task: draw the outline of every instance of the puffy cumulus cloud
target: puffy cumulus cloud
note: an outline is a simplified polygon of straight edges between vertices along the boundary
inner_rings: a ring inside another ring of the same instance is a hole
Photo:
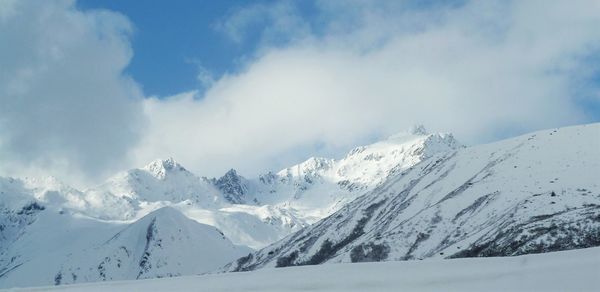
[[[318,1],[315,24],[304,18],[301,32],[288,38],[290,42],[284,46],[264,43],[259,55],[247,63],[243,71],[219,77],[202,96],[192,92],[164,99],[150,99],[144,102],[150,123],[141,142],[134,153],[140,163],[155,157],[173,156],[200,173],[215,175],[229,167],[236,167],[248,175],[267,168],[277,168],[313,153],[329,153],[378,136],[384,136],[422,122],[433,130],[453,132],[466,143],[488,141],[537,129],[591,121],[599,117],[586,116],[578,100],[583,91],[593,90],[586,82],[590,79],[589,57],[598,52],[600,41],[600,4],[596,1],[463,1],[442,5],[422,5],[407,1]],[[233,20],[226,23],[235,40],[243,40],[244,12],[238,12]],[[290,10],[284,10],[276,19],[284,18]],[[247,13],[253,15],[256,8],[252,6]],[[304,27],[318,27],[307,32]]]
[[[140,89],[130,78],[122,74],[132,55],[128,38],[133,28],[124,16],[108,11],[79,11],[73,1],[22,1],[2,0],[0,6],[0,171],[4,175],[50,174],[76,181],[100,177],[113,170],[123,166],[131,145],[136,142],[143,119]]]

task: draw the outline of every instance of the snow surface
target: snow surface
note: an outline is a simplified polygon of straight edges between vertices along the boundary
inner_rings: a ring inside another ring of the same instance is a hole
[[[160,279],[71,285],[52,287],[18,289],[14,291],[213,291],[390,291],[597,291],[600,286],[600,248],[585,249],[534,255],[498,258],[478,258],[443,260],[438,259],[417,261],[345,264],[309,266],[273,269],[262,269],[257,271]]]

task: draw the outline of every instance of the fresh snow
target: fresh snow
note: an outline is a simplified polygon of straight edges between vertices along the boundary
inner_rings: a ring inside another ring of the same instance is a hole
[[[15,291],[197,291],[330,291],[597,291],[600,284],[600,248],[585,249],[534,255],[498,258],[479,258],[444,260],[433,260],[325,265],[260,270],[247,272],[178,277],[176,278],[69,285],[54,287],[15,289]]]

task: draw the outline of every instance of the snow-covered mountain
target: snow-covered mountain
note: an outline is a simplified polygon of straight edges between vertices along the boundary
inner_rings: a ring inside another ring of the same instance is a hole
[[[0,178],[0,287],[26,286],[71,283],[117,279],[130,279],[184,275],[207,272],[251,251],[248,247],[235,245],[218,229],[187,218],[180,211],[164,206],[184,201],[208,208],[219,206],[219,193],[212,185],[196,177],[171,160],[152,163],[143,169],[133,170],[117,175],[101,186],[89,190],[79,191],[64,184],[54,178],[29,179]]]
[[[106,191],[118,196],[127,199],[133,203],[167,201],[171,202],[192,201],[195,205],[207,208],[216,208],[224,205],[224,201],[220,193],[207,179],[198,177],[187,170],[172,158],[164,160],[156,160],[150,163],[141,169],[135,169],[115,175],[96,190]]]
[[[234,204],[243,204],[248,203],[245,198],[248,192],[248,186],[249,182],[243,177],[237,174],[236,169],[230,169],[225,175],[218,179],[213,178],[211,181],[214,186],[220,190],[226,200]]]
[[[305,227],[337,210],[346,203],[372,189],[388,177],[440,152],[450,151],[460,147],[451,135],[426,133],[421,129],[412,132],[394,136],[377,143],[357,148],[341,159],[313,158],[277,172],[269,172],[254,179],[245,179],[233,169],[220,178],[210,179],[194,175],[173,159],[156,160],[141,168],[118,173],[99,186],[83,190],[77,190],[52,177],[15,179],[0,177],[0,287],[40,285],[186,275],[210,271],[251,252],[246,246],[261,248]]]
[[[450,134],[429,134],[420,127],[373,144],[355,148],[341,159],[313,158],[276,172],[268,172],[256,178],[245,178],[232,169],[222,177],[211,179],[197,176],[172,159],[154,161],[144,167],[117,174],[101,185],[84,190],[77,190],[52,177],[16,179],[0,177],[0,287],[160,277],[207,272],[238,258],[224,269],[232,271],[248,270],[264,267],[328,263],[523,254],[600,245],[600,189],[597,174],[600,170],[600,123],[540,132],[495,143],[464,148]],[[257,249],[275,243],[253,254],[247,246]]]
[[[211,226],[198,223],[186,217],[180,212],[170,207],[164,207],[149,214],[124,228],[105,241],[90,248],[68,254],[66,262],[62,264],[60,270],[55,276],[55,284],[97,281],[152,278],[157,278],[204,273],[214,270],[228,258],[232,259],[248,253],[251,249],[234,245],[217,229]]]
[[[263,267],[278,267],[327,263],[491,256],[505,256],[580,248],[600,245],[600,123],[539,132],[490,144],[437,153],[404,171],[393,172],[373,190],[346,205],[328,217],[268,247],[240,259],[225,268],[230,271],[252,270]]]
[[[352,150],[344,157],[338,160],[334,159],[313,157],[301,163],[284,169],[276,173],[271,172],[261,175],[256,179],[249,180],[240,176],[233,170],[214,182],[228,197],[232,203],[242,202],[247,204],[262,205],[273,205],[292,211],[308,223],[313,223],[329,215],[354,199],[372,189],[391,175],[402,171],[437,153],[452,151],[461,147],[451,134],[428,134],[422,126],[415,128],[409,132],[395,135],[374,144],[358,147]]]
[[[224,232],[234,243],[257,248],[261,248],[327,216],[352,200],[373,188],[391,174],[401,171],[436,153],[449,151],[461,147],[451,134],[428,134],[423,127],[417,127],[409,132],[395,135],[380,142],[354,149],[341,159],[311,158],[301,163],[284,169],[276,173],[270,172],[253,179],[244,178],[233,169],[221,177],[209,179],[194,175],[172,159],[154,161],[145,167],[117,174],[102,185],[85,191],[85,196],[100,208],[86,210],[87,214],[93,213],[95,217],[117,220],[126,220],[138,218],[162,206],[173,206],[198,222],[215,226]],[[107,205],[115,205],[114,212],[104,212]]]
[[[428,134],[423,127],[417,127],[408,132],[397,134],[377,143],[358,147],[352,150],[342,159],[317,158],[313,157],[301,163],[284,169],[276,173],[268,172],[254,179],[244,178],[232,169],[221,178],[208,180],[220,191],[224,199],[233,204],[229,207],[224,207],[215,212],[200,211],[188,208],[188,215],[203,223],[215,225],[236,243],[247,245],[253,248],[261,248],[287,235],[326,217],[354,199],[374,188],[388,177],[404,170],[437,153],[452,151],[461,147],[451,134]]]
[[[165,207],[155,211],[132,223],[104,221],[33,202],[25,205],[17,211],[4,209],[1,215],[2,224],[0,230],[2,237],[0,253],[0,287],[27,286],[145,278],[196,274],[210,271],[236,258],[246,254],[251,251],[248,247],[234,245],[215,227],[201,224],[188,218],[173,208]]]
[[[451,151],[461,147],[451,134],[429,134],[420,126],[409,132],[398,134],[379,142],[354,149],[341,159],[311,158],[304,162],[284,169],[278,172],[268,172],[256,178],[245,178],[232,169],[220,178],[200,178],[190,173],[171,159],[164,161],[158,160],[141,169],[133,170],[116,176],[99,188],[117,198],[121,207],[125,204],[130,206],[129,210],[119,214],[131,214],[127,219],[165,205],[173,206],[198,222],[215,226],[235,243],[259,249],[327,216],[355,198],[367,192],[392,174],[403,170],[437,153]],[[94,189],[85,193],[99,192]],[[126,203],[121,202],[125,197]]]

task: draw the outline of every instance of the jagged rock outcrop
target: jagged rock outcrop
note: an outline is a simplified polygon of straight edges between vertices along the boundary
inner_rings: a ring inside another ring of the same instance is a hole
[[[242,177],[233,169],[230,169],[225,175],[218,179],[213,179],[213,183],[222,193],[225,198],[231,203],[238,204],[242,204],[247,202],[245,196],[248,191],[247,181]]]

